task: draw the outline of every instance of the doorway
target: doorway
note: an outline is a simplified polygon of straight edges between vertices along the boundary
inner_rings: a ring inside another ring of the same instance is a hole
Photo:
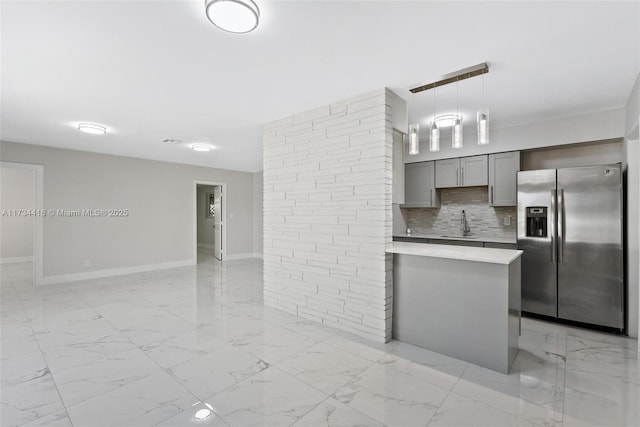
[[[225,193],[225,184],[206,182],[196,182],[195,185],[195,255],[196,263],[206,262],[210,260],[222,261],[226,253],[226,204],[224,199]]]
[[[43,207],[43,165],[38,165],[8,162],[1,161],[0,166],[0,207],[2,211],[2,216],[0,220],[0,264],[14,265],[29,264],[32,271],[32,283],[40,286],[43,282],[43,219],[47,213]]]

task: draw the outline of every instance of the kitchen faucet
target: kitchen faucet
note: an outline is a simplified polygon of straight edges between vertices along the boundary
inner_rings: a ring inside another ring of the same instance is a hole
[[[468,226],[465,210],[462,210],[461,214],[461,218],[460,221],[462,225],[461,229],[462,227],[463,236],[468,236],[471,232],[469,225]]]

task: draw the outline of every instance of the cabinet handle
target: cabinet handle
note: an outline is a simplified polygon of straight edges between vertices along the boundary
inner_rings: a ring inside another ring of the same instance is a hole
[[[433,207],[433,191],[435,190],[431,189],[430,192],[430,206]]]
[[[490,189],[490,199],[491,201],[490,205],[493,206],[494,202],[494,198],[493,187],[491,184]]]
[[[460,185],[459,184],[459,168],[456,168],[456,186]]]
[[[461,185],[464,185],[464,168],[461,168],[461,174],[462,172],[461,179]]]

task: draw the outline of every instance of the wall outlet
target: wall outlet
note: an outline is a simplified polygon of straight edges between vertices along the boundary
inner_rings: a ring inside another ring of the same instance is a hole
[[[505,226],[507,226],[511,225],[511,216],[506,216],[505,218],[504,216],[503,222]]]
[[[89,259],[86,259],[84,262],[84,266],[87,268],[91,267],[92,263],[93,262]]]

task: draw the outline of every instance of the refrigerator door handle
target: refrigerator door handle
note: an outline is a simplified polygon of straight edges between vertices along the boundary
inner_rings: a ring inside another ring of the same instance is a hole
[[[560,188],[558,195],[558,260],[559,264],[563,264],[564,262],[565,231],[566,224],[565,223],[564,197],[564,190]]]
[[[549,231],[551,248],[550,252],[551,262],[554,263],[556,262],[556,256],[557,248],[555,236],[556,211],[557,190],[551,190],[550,212],[550,216],[549,225],[550,229]]]

